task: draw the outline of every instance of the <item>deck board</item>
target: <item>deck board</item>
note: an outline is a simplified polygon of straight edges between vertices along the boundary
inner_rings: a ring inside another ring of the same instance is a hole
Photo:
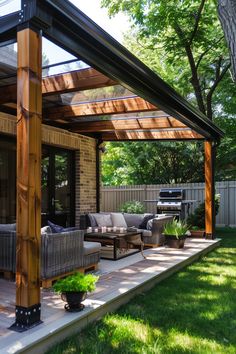
[[[54,294],[52,290],[41,290],[42,316],[43,323],[23,333],[17,333],[9,330],[8,328],[14,321],[15,299],[15,282],[2,279],[0,281],[0,353],[41,353],[53,344],[83,327],[95,319],[99,318],[107,312],[115,309],[133,297],[134,295],[147,290],[160,281],[187,265],[194,261],[219,245],[219,240],[211,240],[189,239],[186,244],[186,247],[182,250],[178,250],[161,247],[162,248],[153,248],[145,251],[147,258],[143,259],[140,253],[122,259],[115,262],[113,261],[103,260],[100,265],[100,278],[95,292],[89,295],[85,302],[86,307],[81,313],[67,313],[64,309],[64,304],[58,295]]]

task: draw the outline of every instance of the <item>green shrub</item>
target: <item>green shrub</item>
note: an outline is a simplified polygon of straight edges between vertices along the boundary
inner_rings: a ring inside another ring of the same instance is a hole
[[[186,222],[184,221],[174,219],[170,222],[166,223],[163,230],[163,234],[166,235],[171,235],[176,236],[177,239],[181,236],[185,235],[189,228]]]
[[[99,277],[92,274],[88,274],[76,273],[63,279],[58,280],[53,286],[54,291],[58,293],[73,292],[90,292],[95,290],[95,284],[99,278]]]
[[[125,202],[120,208],[120,211],[123,212],[136,214],[140,214],[144,213],[145,207],[144,209],[144,205],[141,202],[137,201],[134,200],[134,201]]]
[[[205,202],[204,202],[200,204],[199,205],[194,211],[194,213],[190,214],[188,218],[187,219],[187,223],[192,227],[194,227],[200,229],[205,229]],[[220,201],[220,194],[216,194],[215,197],[215,215],[217,215],[219,211]]]

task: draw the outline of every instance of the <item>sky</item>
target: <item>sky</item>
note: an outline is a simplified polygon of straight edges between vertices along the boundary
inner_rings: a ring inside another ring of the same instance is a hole
[[[100,0],[69,0],[88,16],[117,40],[122,43],[123,33],[129,29],[129,23],[127,18],[124,14],[119,14],[112,18],[109,18],[107,9],[101,8],[100,5]],[[75,58],[68,53],[57,47],[52,48],[52,45],[47,40],[43,40],[43,50],[46,54],[48,59],[50,60],[50,65],[56,62],[68,60]],[[56,74],[60,68],[51,68],[49,74]]]

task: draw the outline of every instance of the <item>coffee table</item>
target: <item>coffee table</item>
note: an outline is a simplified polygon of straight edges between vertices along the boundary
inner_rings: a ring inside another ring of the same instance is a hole
[[[142,256],[145,258],[143,254],[143,248],[142,233],[137,231],[116,232],[112,231],[110,232],[95,232],[85,233],[84,237],[85,241],[92,241],[101,243],[102,247],[102,254],[101,258],[105,259],[116,260],[126,257],[132,254],[137,253],[141,250]],[[131,253],[129,249],[138,248],[138,250]],[[105,252],[108,255],[104,255]]]

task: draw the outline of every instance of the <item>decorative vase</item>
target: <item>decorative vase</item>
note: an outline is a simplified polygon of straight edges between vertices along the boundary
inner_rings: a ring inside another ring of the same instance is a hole
[[[85,292],[66,292],[61,294],[61,297],[64,302],[67,302],[64,307],[66,311],[72,312],[76,312],[80,311],[84,309],[84,305],[81,303],[84,299],[85,300],[87,293]]]
[[[186,237],[185,235],[181,236],[177,239],[176,236],[172,235],[165,235],[165,238],[167,246],[171,248],[175,248],[179,249],[184,247],[184,245]]]

